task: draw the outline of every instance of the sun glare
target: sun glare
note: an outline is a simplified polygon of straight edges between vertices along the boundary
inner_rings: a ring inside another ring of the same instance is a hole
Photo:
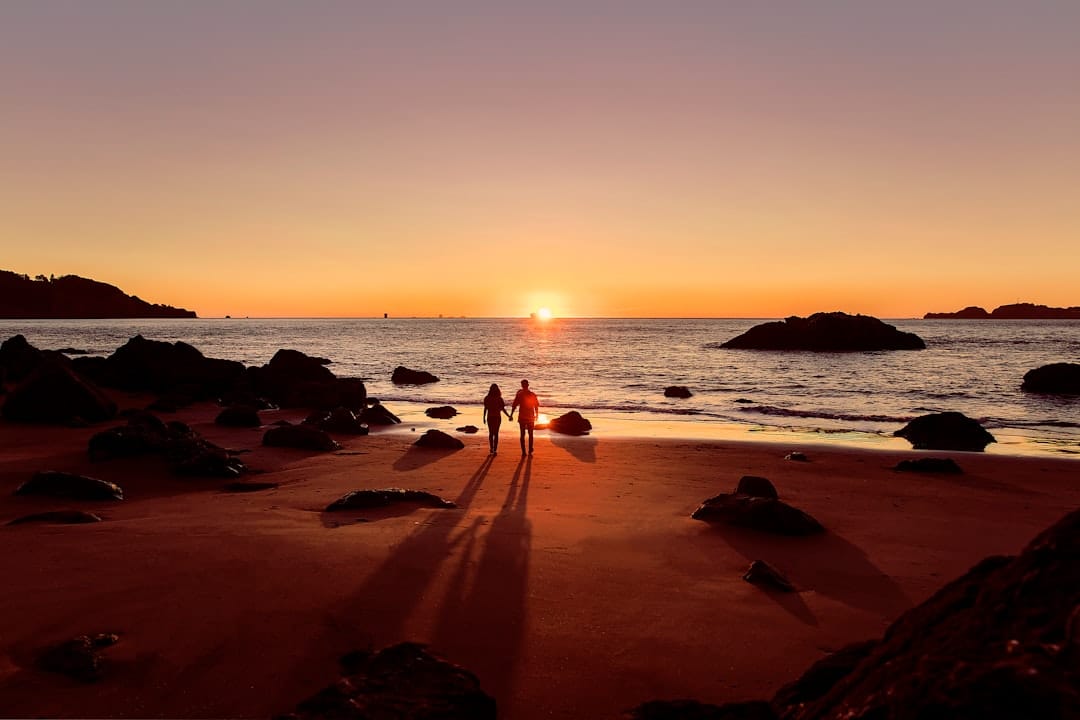
[[[535,316],[537,320],[546,321],[552,319],[552,313],[550,309],[546,307],[542,307],[536,311]]]

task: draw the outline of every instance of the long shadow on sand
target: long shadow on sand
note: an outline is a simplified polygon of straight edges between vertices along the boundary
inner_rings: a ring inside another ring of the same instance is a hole
[[[405,472],[415,470],[443,459],[458,451],[410,446],[406,453],[397,459],[392,466],[395,471]]]
[[[471,658],[486,659],[489,669],[481,678],[485,688],[501,702],[513,696],[515,675],[525,634],[528,567],[532,530],[526,512],[532,460],[530,456],[521,460],[516,468],[504,502],[481,541],[478,534],[484,518],[477,518],[466,532],[468,546],[461,553],[432,636],[432,647],[449,656],[465,660]],[[474,564],[471,559],[479,543],[479,558]]]
[[[569,437],[552,434],[551,439],[552,444],[568,452],[577,459],[582,462],[589,463],[595,463],[597,459],[596,449],[598,445],[598,439],[588,436]]]
[[[704,533],[718,535],[749,561],[762,559],[786,574],[799,591],[813,591],[849,606],[878,614],[890,620],[912,606],[911,601],[897,583],[875,566],[861,549],[830,531],[818,536],[798,537],[774,536],[748,529],[714,524]],[[795,594],[768,593],[769,597],[804,622],[817,623],[807,606]]]

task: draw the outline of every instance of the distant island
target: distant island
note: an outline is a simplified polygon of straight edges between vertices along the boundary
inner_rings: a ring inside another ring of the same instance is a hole
[[[1080,319],[1080,307],[1057,308],[1029,303],[1018,303],[996,307],[992,312],[987,312],[984,308],[976,306],[970,306],[956,312],[948,313],[926,313],[923,319],[1020,319],[1024,320],[1039,319]]]
[[[0,270],[0,319],[78,319],[111,318],[197,318],[196,312],[166,305],[149,303],[135,296],[128,295],[115,286],[78,276],[47,277],[42,274],[33,279],[27,275]]]

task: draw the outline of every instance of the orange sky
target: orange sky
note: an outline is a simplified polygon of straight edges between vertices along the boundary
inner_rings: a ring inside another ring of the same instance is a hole
[[[25,1],[0,8],[0,267],[25,274],[77,274],[109,282],[145,299],[194,309],[202,316],[524,315],[546,305],[557,315],[772,317],[834,309],[894,317],[1023,301],[1078,306],[1080,254],[1080,43],[1080,5],[1051,2],[912,2],[887,9],[839,0],[748,8],[693,2],[436,3],[232,2],[222,4]]]

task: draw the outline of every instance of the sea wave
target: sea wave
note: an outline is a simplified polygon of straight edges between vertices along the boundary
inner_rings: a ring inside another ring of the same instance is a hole
[[[861,414],[832,412],[813,410],[802,410],[766,405],[756,405],[738,408],[740,412],[749,413],[755,413],[773,416],[814,419],[837,420],[851,422],[905,423],[911,420],[911,416],[895,416],[875,414]]]

